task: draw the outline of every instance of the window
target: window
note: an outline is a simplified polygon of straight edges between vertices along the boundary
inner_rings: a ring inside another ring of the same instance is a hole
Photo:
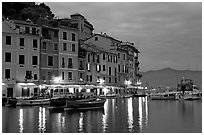
[[[72,32],[72,41],[76,41],[75,36],[74,32],[73,34]]]
[[[104,82],[105,82],[106,78],[107,77],[103,77]]]
[[[115,77],[117,74],[117,68],[115,68]]]
[[[64,72],[62,72],[62,80],[64,80]]]
[[[34,80],[37,80],[38,78],[37,74],[34,74]]]
[[[112,62],[112,58],[113,59],[111,54],[110,58],[110,62]]]
[[[111,77],[109,77],[109,83],[111,83]]]
[[[72,58],[68,58],[68,68],[73,68]]]
[[[100,57],[101,56],[97,55],[97,63],[99,63]]]
[[[43,44],[42,49],[45,50],[47,49],[46,42],[43,42]]]
[[[38,47],[37,42],[37,40],[35,39],[33,39],[33,48],[37,48]]]
[[[51,80],[52,78],[52,72],[47,72],[48,74],[48,80]],[[45,80],[44,78],[43,80]]]
[[[90,82],[92,82],[92,75],[90,75]]]
[[[72,80],[72,72],[68,72],[68,80]]]
[[[62,61],[62,68],[65,68],[65,61],[64,60],[65,58],[63,56]]]
[[[118,58],[120,58],[120,53],[118,53]]]
[[[120,65],[118,65],[118,71],[120,74]]]
[[[5,52],[5,62],[11,62],[11,52]]]
[[[67,40],[67,32],[63,32],[63,40]]]
[[[96,71],[100,72],[101,68],[101,66],[100,65],[96,65]]]
[[[90,54],[88,54],[88,62],[90,62]]]
[[[67,44],[65,43],[63,43],[63,50],[66,51],[67,49]]]
[[[20,38],[20,46],[24,46],[24,38]]]
[[[80,62],[79,66],[80,64],[79,68],[83,70],[83,62],[81,60]]]
[[[53,56],[48,56],[48,66],[53,66]]]
[[[124,59],[125,61],[125,54],[123,54]]]
[[[58,44],[56,43],[54,43],[54,50],[57,51],[58,51]]]
[[[98,37],[95,37],[95,41],[98,41]]]
[[[83,80],[83,73],[81,73],[79,75],[81,80],[82,78]]]
[[[87,66],[87,70],[90,71],[90,64],[88,62]]]
[[[72,52],[75,52],[75,44],[72,44]]]
[[[38,56],[32,56],[32,65],[38,65]]]
[[[103,65],[103,71],[105,71],[105,65]]]
[[[95,62],[95,54],[93,54],[93,62]]]
[[[57,38],[58,36],[58,31],[56,29],[54,32],[54,37]]]
[[[36,28],[32,28],[32,34],[35,35],[36,35]]]
[[[86,77],[88,83],[89,79],[89,76],[88,75]]]
[[[105,60],[105,53],[103,53],[103,60]]]
[[[10,78],[10,69],[5,69],[5,78],[8,79]]]
[[[6,36],[6,45],[11,45],[11,36]]]
[[[25,78],[28,79],[32,79],[32,71],[28,71],[27,69]]]
[[[19,64],[25,64],[25,59],[24,55],[19,55]]]
[[[25,27],[25,33],[28,34],[30,33],[30,28],[29,27]]]
[[[115,83],[117,83],[117,78],[115,78]]]
[[[111,75],[111,67],[109,67],[109,75]]]

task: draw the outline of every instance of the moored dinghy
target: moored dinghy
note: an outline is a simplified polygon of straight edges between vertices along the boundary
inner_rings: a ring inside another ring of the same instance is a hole
[[[70,110],[75,109],[79,110],[90,109],[96,109],[103,108],[104,106],[105,101],[106,103],[106,98],[98,98],[95,100],[86,102],[82,101],[71,101],[67,100],[66,102],[66,106],[65,106],[64,110]]]

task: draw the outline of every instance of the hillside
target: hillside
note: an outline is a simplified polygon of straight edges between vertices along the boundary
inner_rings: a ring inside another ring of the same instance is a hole
[[[200,88],[202,88],[202,71],[198,71],[184,70],[177,70],[169,68],[164,68],[166,69],[157,70],[153,70],[145,72],[142,72],[142,76],[143,74],[141,81],[142,79],[143,84],[147,84],[149,86],[154,88],[159,87],[159,86],[164,87],[168,86],[173,87],[175,88],[182,78],[183,77],[190,79],[192,79],[195,84]]]

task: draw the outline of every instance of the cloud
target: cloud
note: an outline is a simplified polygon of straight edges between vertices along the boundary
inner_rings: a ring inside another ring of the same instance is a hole
[[[120,2],[116,3],[110,2],[103,3],[99,2],[92,3],[88,2],[82,3],[79,2],[75,3],[63,3],[60,2],[56,3],[47,3],[51,8],[55,15],[62,17],[67,17],[74,13],[81,13],[94,25],[96,33],[103,32],[118,38],[122,40],[127,41],[133,42],[138,45],[141,52],[140,56],[141,70],[146,71],[146,70],[157,69],[165,68],[166,66],[173,67],[177,69],[182,69],[186,67],[180,65],[188,65],[188,63],[192,63],[192,65],[200,65],[199,68],[201,71],[202,67],[202,7],[202,3],[196,2],[177,2],[173,3],[167,2],[144,2],[146,3],[138,2],[140,3],[134,2],[133,3],[127,2]]]

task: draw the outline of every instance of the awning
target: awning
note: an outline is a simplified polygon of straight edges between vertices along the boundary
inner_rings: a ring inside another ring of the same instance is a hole
[[[26,87],[31,86],[36,86],[36,84],[32,83],[19,83],[17,84],[25,87],[28,86]]]

